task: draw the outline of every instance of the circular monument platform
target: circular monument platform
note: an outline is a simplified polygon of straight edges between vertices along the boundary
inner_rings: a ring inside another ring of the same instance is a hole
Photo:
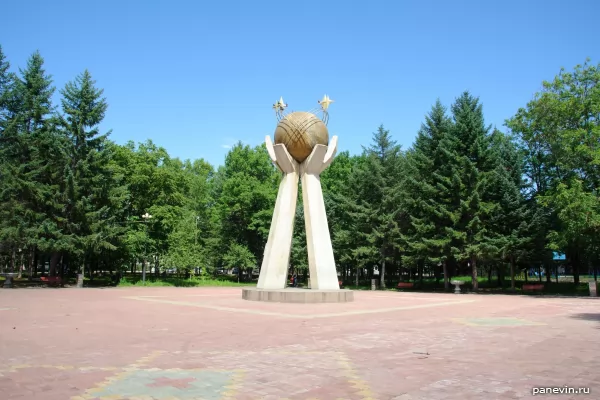
[[[244,288],[242,291],[242,298],[246,300],[255,301],[289,303],[338,303],[351,302],[354,300],[353,291],[345,289],[335,290],[324,290],[302,289],[297,288],[275,289]]]

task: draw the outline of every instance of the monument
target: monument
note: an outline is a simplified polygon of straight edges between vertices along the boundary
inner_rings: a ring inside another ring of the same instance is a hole
[[[311,111],[286,112],[287,105],[282,98],[273,105],[278,121],[274,136],[274,145],[269,135],[265,140],[267,150],[272,161],[283,174],[276,201],[268,238],[264,253],[257,288],[243,288],[242,297],[247,300],[263,301],[309,303],[353,301],[353,291],[340,289],[337,275],[320,179],[320,175],[333,161],[337,148],[337,136],[333,136],[330,141],[327,126],[329,117],[328,108],[333,101],[326,95],[319,101],[320,107]],[[294,226],[299,179],[302,189],[310,280],[310,289],[302,289],[286,287]]]

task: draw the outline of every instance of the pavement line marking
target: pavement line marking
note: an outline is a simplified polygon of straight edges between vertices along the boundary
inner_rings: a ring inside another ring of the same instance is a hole
[[[240,296],[237,294],[196,294],[192,295],[168,295],[142,296],[136,296],[134,297],[147,298],[158,298],[187,297],[211,297],[232,296]]]
[[[235,370],[235,371],[230,381],[224,388],[225,390],[221,394],[221,398],[224,400],[229,400],[234,399],[244,383],[246,370]]]
[[[157,350],[152,352],[149,354],[136,360],[133,364],[121,368],[121,371],[106,378],[85,391],[82,395],[71,397],[71,400],[81,400],[79,399],[89,400],[97,398],[96,394],[101,392],[108,386],[116,382],[121,380],[137,371],[141,367],[145,366],[159,356],[166,352]],[[103,399],[107,399],[107,396],[100,398]]]
[[[340,316],[358,315],[369,314],[383,313],[397,311],[417,309],[426,308],[438,307],[452,305],[471,303],[475,302],[477,300],[462,300],[464,301],[445,302],[425,304],[420,305],[406,306],[395,307],[378,309],[350,311],[337,313],[333,313],[321,314],[313,316],[305,316],[301,318],[324,318]]]
[[[452,321],[458,323],[468,326],[474,327],[489,328],[516,328],[520,328],[528,326],[546,326],[547,324],[539,322],[527,320],[526,319],[511,317],[490,317],[486,318],[451,318]],[[493,324],[494,320],[499,321],[515,322],[515,324]],[[477,320],[487,320],[493,323],[488,324],[484,323],[478,323]]]
[[[337,361],[343,371],[344,376],[349,384],[355,389],[357,390],[356,394],[359,394],[363,400],[368,400],[375,399],[369,384],[364,380],[360,378],[357,371],[354,367],[352,363],[345,353],[337,352]]]
[[[294,314],[248,309],[236,308],[189,302],[183,301],[165,300],[150,298],[144,298],[137,296],[127,296],[126,299],[161,303],[166,304],[178,305],[217,310],[268,316],[274,316],[292,319],[311,319],[337,317],[356,315],[361,315],[399,311],[426,308],[463,304],[476,302],[476,300],[451,301],[435,303],[407,306],[392,307],[388,308],[350,311],[335,313],[318,314],[310,315]]]
[[[10,366],[6,369],[0,371],[0,373],[9,373],[18,371],[20,369],[25,369],[40,368],[47,369],[70,370],[75,370],[83,372],[88,371],[117,371],[122,369],[122,367],[107,367],[85,366],[61,365],[51,365],[45,364],[41,365],[25,364],[15,365]]]
[[[440,300],[444,298],[423,297],[417,296],[406,296],[386,295],[373,295],[368,297],[375,297],[393,299],[413,299],[432,300]]]

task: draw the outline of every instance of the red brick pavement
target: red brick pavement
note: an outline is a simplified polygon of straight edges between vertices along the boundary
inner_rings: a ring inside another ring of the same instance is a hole
[[[309,305],[258,303],[241,300],[241,289],[221,288],[126,288],[122,289],[34,289],[0,290],[0,399],[75,399],[142,399],[146,400],[227,399],[515,399],[532,397],[532,387],[590,387],[591,395],[538,395],[534,398],[600,398],[600,299],[480,295],[427,294],[383,292],[356,292],[354,303]]]

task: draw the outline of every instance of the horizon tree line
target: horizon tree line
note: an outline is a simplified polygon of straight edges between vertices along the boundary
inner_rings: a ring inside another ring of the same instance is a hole
[[[465,90],[448,106],[436,100],[420,127],[412,148],[402,149],[382,124],[373,134],[371,143],[357,156],[342,151],[321,177],[337,268],[343,280],[357,283],[378,276],[381,287],[406,279],[420,280],[432,274],[448,288],[450,278],[468,272],[477,291],[477,275],[495,273],[502,285],[507,276],[513,289],[516,275],[524,268],[542,268],[551,273],[553,252],[564,252],[577,284],[581,273],[597,270],[600,220],[598,189],[600,177],[600,66],[587,61],[570,71],[562,69],[552,81],[544,81],[542,90],[505,122],[506,133],[486,124],[482,104],[478,98]],[[110,132],[99,132],[99,128],[109,105],[87,69],[62,88],[59,107],[51,102],[55,89],[39,52],[34,52],[23,69],[13,72],[0,47],[0,263],[6,270],[39,274],[38,265],[49,263],[51,276],[84,273],[93,278],[98,271],[136,271],[139,263],[155,272],[173,269],[189,271],[199,267],[210,275],[223,268],[237,268],[239,274],[260,267],[280,178],[263,145],[253,147],[239,143],[230,149],[223,165],[216,168],[204,160],[179,160],[151,141],[118,145],[109,139]],[[291,267],[307,277],[307,258],[300,199],[291,255]]]

